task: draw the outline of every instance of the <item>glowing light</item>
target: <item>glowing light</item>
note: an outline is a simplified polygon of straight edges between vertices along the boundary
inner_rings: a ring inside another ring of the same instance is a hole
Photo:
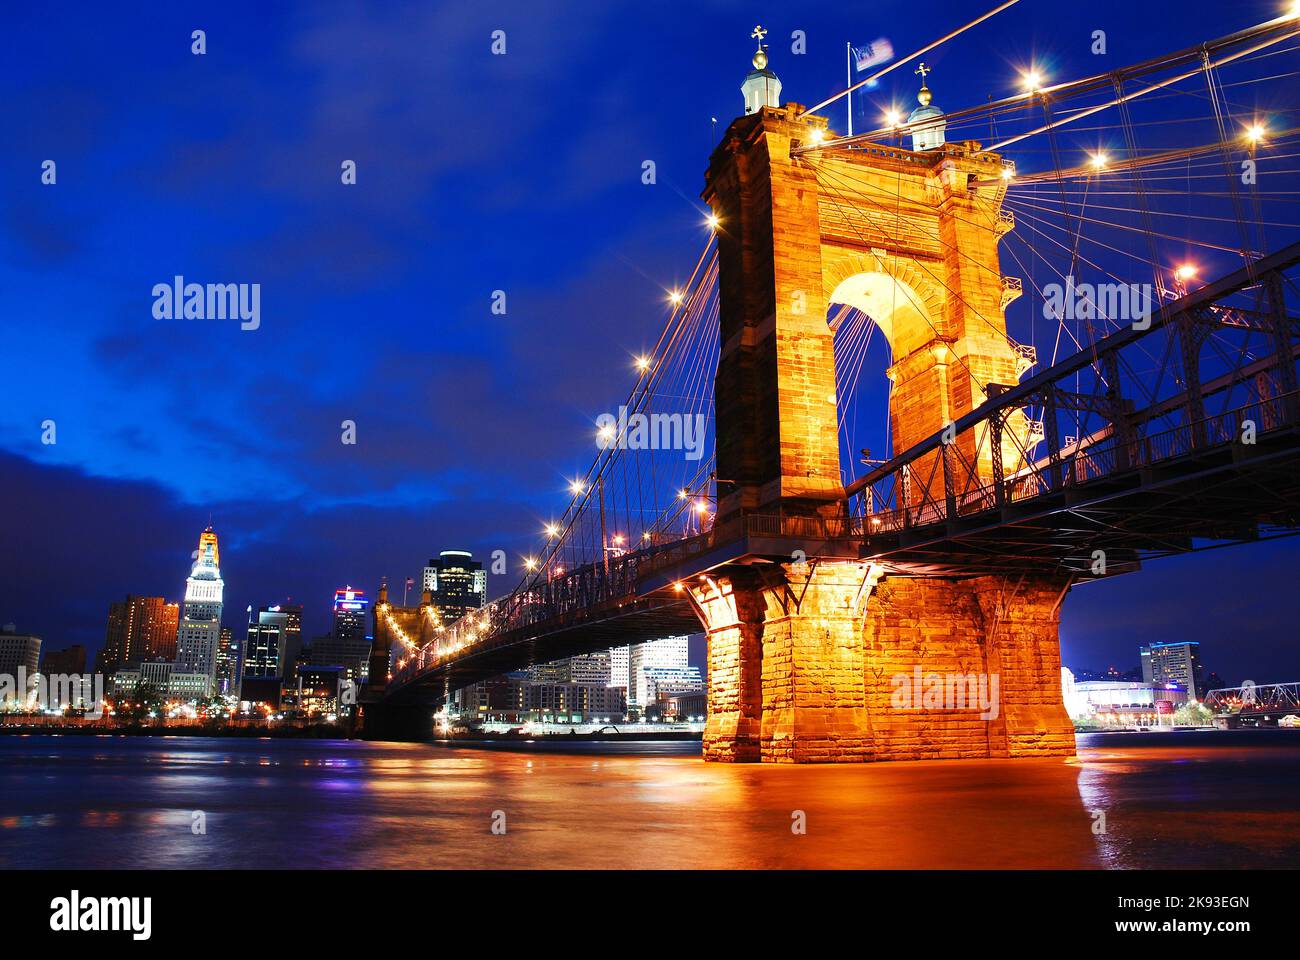
[[[598,430],[598,438],[604,441],[607,441],[612,439],[614,435],[614,430],[612,426],[607,425]]]
[[[695,506],[696,512],[702,515],[708,512],[708,504],[703,501],[699,501]]]
[[[895,109],[890,109],[885,112],[884,117],[885,124],[892,128],[900,126],[904,120],[904,116],[901,110]]]
[[[1095,168],[1099,170],[1104,168],[1108,161],[1107,155],[1103,152],[1099,151],[1091,156],[1090,164]]]
[[[683,298],[683,294],[678,290],[672,290],[669,295],[669,300],[675,305],[680,304]]]
[[[651,533],[648,531],[643,531],[642,537],[643,541],[649,541],[651,538]]]
[[[1259,123],[1254,123],[1245,129],[1244,136],[1252,143],[1258,143],[1266,136],[1267,132],[1266,127]]]
[[[615,534],[612,539],[612,540],[615,545],[621,545],[624,541],[624,536]]]
[[[687,489],[681,489],[678,493],[678,499],[683,500],[687,499],[689,496]]]
[[[1011,167],[1003,167],[1000,175],[1003,180],[1011,181],[1014,175],[1013,171]]]
[[[582,481],[576,479],[569,484],[569,491],[575,495],[580,495],[584,493],[586,488]]]
[[[820,144],[825,140],[826,134],[824,130],[820,128],[813,128],[810,133],[810,139],[815,144]]]
[[[528,571],[535,571],[538,566],[538,561],[532,556],[525,558],[525,566]]]
[[[1197,269],[1194,265],[1188,264],[1184,264],[1177,267],[1174,272],[1175,278],[1180,281],[1186,281],[1195,277],[1197,273]]]
[[[546,524],[545,531],[548,536],[552,538],[558,535],[560,531],[558,525],[554,524]]]
[[[644,372],[649,369],[652,363],[651,359],[646,356],[639,356],[636,360],[636,367],[640,372]]]
[[[1022,74],[1022,84],[1027,91],[1031,93],[1040,89],[1042,85],[1043,77],[1039,71],[1035,69],[1032,69]]]
[[[711,229],[716,230],[720,227],[720,219],[716,214],[712,214],[707,218],[706,223]]]
[[[682,592],[684,588],[682,582],[675,582],[673,586],[676,592]]]

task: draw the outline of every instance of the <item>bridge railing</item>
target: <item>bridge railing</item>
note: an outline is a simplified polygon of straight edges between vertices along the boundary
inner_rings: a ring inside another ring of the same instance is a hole
[[[1016,386],[989,385],[989,398],[981,406],[848,486],[853,515],[866,518],[866,535],[948,523],[1155,465],[1300,427],[1300,390],[1295,363],[1300,354],[1300,325],[1285,309],[1286,271],[1300,262],[1300,243],[1163,306],[1146,326],[1126,328]],[[1219,302],[1235,296],[1254,302],[1252,310]]]

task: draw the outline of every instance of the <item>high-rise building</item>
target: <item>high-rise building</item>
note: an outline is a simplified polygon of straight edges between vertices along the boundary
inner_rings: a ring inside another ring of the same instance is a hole
[[[193,565],[188,579],[177,639],[177,673],[204,673],[210,680],[210,693],[216,692],[216,671],[223,603],[224,583],[221,577],[217,536],[210,526],[201,533]]]
[[[626,645],[610,649],[610,674],[609,686],[614,687],[621,687],[626,691],[629,685],[630,647]]]
[[[97,654],[95,665],[97,672],[110,674],[125,664],[159,660],[171,661],[175,658],[179,623],[179,604],[168,603],[164,598],[127,595],[123,601],[115,601],[110,606],[104,645]]]
[[[446,550],[441,552],[438,558],[430,560],[423,573],[423,589],[428,590],[442,624],[449,625],[466,614],[483,606],[486,598],[486,573],[481,563],[473,560],[471,552],[460,550]]]
[[[77,644],[62,649],[46,651],[42,659],[41,668],[41,673],[46,676],[60,675],[65,676],[85,674],[87,662],[87,651],[83,645]]]
[[[14,623],[9,623],[0,628],[0,674],[12,678],[9,683],[0,685],[6,697],[22,701],[26,699],[26,692],[16,689],[21,667],[28,684],[34,682],[40,659],[41,638],[33,635],[19,634]]]
[[[1198,642],[1187,641],[1170,643],[1156,643],[1139,646],[1143,680],[1158,687],[1174,684],[1191,698],[1199,699],[1206,690],[1202,676]]]
[[[310,663],[314,666],[341,666],[347,671],[347,679],[363,680],[368,674],[371,639],[367,634],[369,601],[364,592],[349,587],[335,591],[333,631],[328,635],[316,638],[311,645]]]
[[[298,663],[302,649],[302,623],[303,605],[279,604],[279,611],[285,616],[285,624],[283,632],[283,644],[280,653],[280,661],[281,673],[286,685],[294,685],[296,681]]]
[[[537,683],[568,684],[599,684],[611,687],[610,651],[598,651],[594,653],[578,655],[549,663],[531,666],[528,671],[530,682]]]
[[[216,682],[217,693],[221,695],[238,695],[240,686],[240,679],[242,670],[240,641],[235,639],[230,628],[222,627],[219,633]]]
[[[644,708],[655,701],[653,686],[654,676],[646,672],[655,669],[673,669],[685,671],[689,668],[688,636],[683,635],[670,637],[631,646],[629,653],[629,684],[627,690],[627,706]]]
[[[250,605],[248,609],[248,623],[244,651],[243,678],[278,678],[283,676],[282,668],[288,625],[288,615],[278,606],[263,606],[255,613]]]

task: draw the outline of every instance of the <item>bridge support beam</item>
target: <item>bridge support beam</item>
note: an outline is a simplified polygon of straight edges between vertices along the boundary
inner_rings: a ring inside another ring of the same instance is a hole
[[[1071,755],[1074,751],[1073,730],[1062,703],[1058,630],[1060,604],[1069,583],[1041,576],[954,579],[883,577],[867,563],[813,560],[802,564],[760,565],[716,579],[701,580],[691,589],[707,628],[710,704],[703,749],[706,761],[797,763]]]

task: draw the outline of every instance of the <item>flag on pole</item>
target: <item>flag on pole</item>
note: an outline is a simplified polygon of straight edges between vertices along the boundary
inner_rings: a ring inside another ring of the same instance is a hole
[[[852,54],[856,72],[861,72],[894,59],[894,52],[891,42],[883,37],[860,47],[852,47]],[[867,89],[875,89],[878,85],[877,81],[872,80],[866,84]]]
[[[855,69],[859,72],[888,61],[895,57],[891,42],[883,37],[860,47],[853,47]]]

